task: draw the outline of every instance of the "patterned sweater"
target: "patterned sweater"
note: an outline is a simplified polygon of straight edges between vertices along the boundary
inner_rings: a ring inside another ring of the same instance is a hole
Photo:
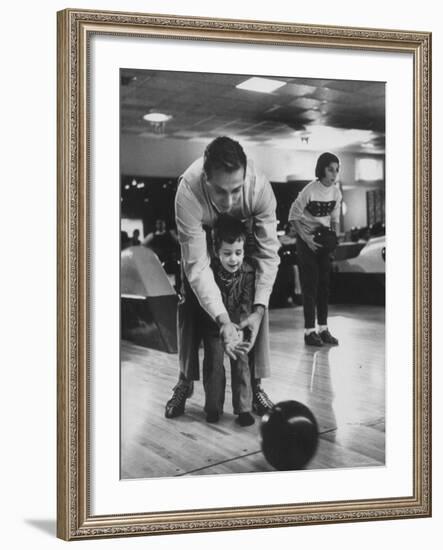
[[[338,187],[334,185],[327,187],[317,179],[304,187],[291,206],[288,218],[289,221],[298,221],[303,224],[310,234],[321,225],[330,227],[331,221],[339,224],[340,210],[342,195]]]

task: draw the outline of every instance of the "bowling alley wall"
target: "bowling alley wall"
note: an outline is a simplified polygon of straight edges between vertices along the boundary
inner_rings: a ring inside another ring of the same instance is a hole
[[[173,204],[178,176],[196,159],[202,155],[207,143],[202,141],[181,140],[162,137],[158,138],[144,137],[122,134],[121,139],[121,175],[122,197],[122,217],[143,219],[149,226],[151,218],[163,217],[169,224],[173,221]],[[268,146],[254,145],[243,142],[242,144],[248,157],[252,158],[256,166],[263,171],[271,182],[279,204],[277,212],[281,228],[287,221],[287,214],[290,204],[304,185],[314,178],[316,160],[323,151],[281,149]],[[363,227],[368,224],[367,205],[367,192],[375,190],[384,191],[385,185],[384,170],[384,155],[373,155],[335,150],[332,143],[329,151],[336,153],[341,161],[339,180],[345,205],[341,229],[343,233],[354,227]],[[358,163],[362,160],[371,159],[381,167],[365,179],[359,174]],[[136,186],[143,182],[143,187]]]

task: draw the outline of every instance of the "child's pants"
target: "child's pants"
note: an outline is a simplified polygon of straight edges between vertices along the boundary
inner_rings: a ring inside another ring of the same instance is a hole
[[[183,276],[182,291],[183,297],[178,306],[178,340],[180,373],[179,381],[192,387],[192,382],[199,379],[199,361],[198,352],[202,337],[202,317],[211,320],[200,305],[185,276]],[[254,346],[250,353],[251,368],[255,368],[252,375],[258,384],[261,378],[266,378],[270,376],[269,326],[269,318],[268,309],[266,308]]]
[[[207,327],[203,334],[204,350],[203,373],[203,383],[206,397],[204,409],[206,413],[215,412],[222,414],[225,395],[226,379],[225,370],[223,362],[224,358],[224,347],[221,339],[218,333],[218,328],[214,323],[214,326]],[[232,401],[234,414],[239,414],[245,412],[250,412],[252,408],[251,374],[248,361],[248,356],[234,360],[230,360],[231,366],[231,381]]]
[[[315,314],[317,309],[317,320],[319,325],[327,325],[329,293],[330,275],[331,264],[329,253],[321,250],[314,252],[308,247],[304,240],[297,236],[296,246],[297,252],[297,258],[300,274],[301,285],[302,287],[305,328],[315,328]]]

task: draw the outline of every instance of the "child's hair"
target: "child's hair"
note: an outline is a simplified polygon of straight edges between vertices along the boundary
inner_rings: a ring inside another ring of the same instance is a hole
[[[213,245],[216,253],[220,250],[223,241],[224,242],[231,244],[235,242],[239,239],[246,241],[246,232],[244,224],[239,220],[227,214],[220,215],[215,224],[213,230]]]
[[[325,175],[325,169],[329,164],[334,163],[340,164],[339,160],[337,156],[329,152],[325,152],[319,156],[316,166],[315,173],[316,178],[323,178]]]
[[[222,170],[228,173],[232,173],[241,168],[246,171],[247,160],[243,149],[238,142],[226,136],[215,138],[211,143],[208,144],[204,153],[204,163],[203,168],[208,178],[210,178],[213,170]]]

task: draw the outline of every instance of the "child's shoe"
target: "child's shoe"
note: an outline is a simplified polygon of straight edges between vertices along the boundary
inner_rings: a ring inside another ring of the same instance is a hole
[[[236,420],[236,421],[240,426],[244,427],[249,426],[255,423],[255,419],[254,418],[249,412],[244,412],[239,414]]]
[[[216,411],[210,411],[212,412],[208,412],[206,416],[206,421],[209,423],[215,423],[219,422],[220,416],[220,414]]]

